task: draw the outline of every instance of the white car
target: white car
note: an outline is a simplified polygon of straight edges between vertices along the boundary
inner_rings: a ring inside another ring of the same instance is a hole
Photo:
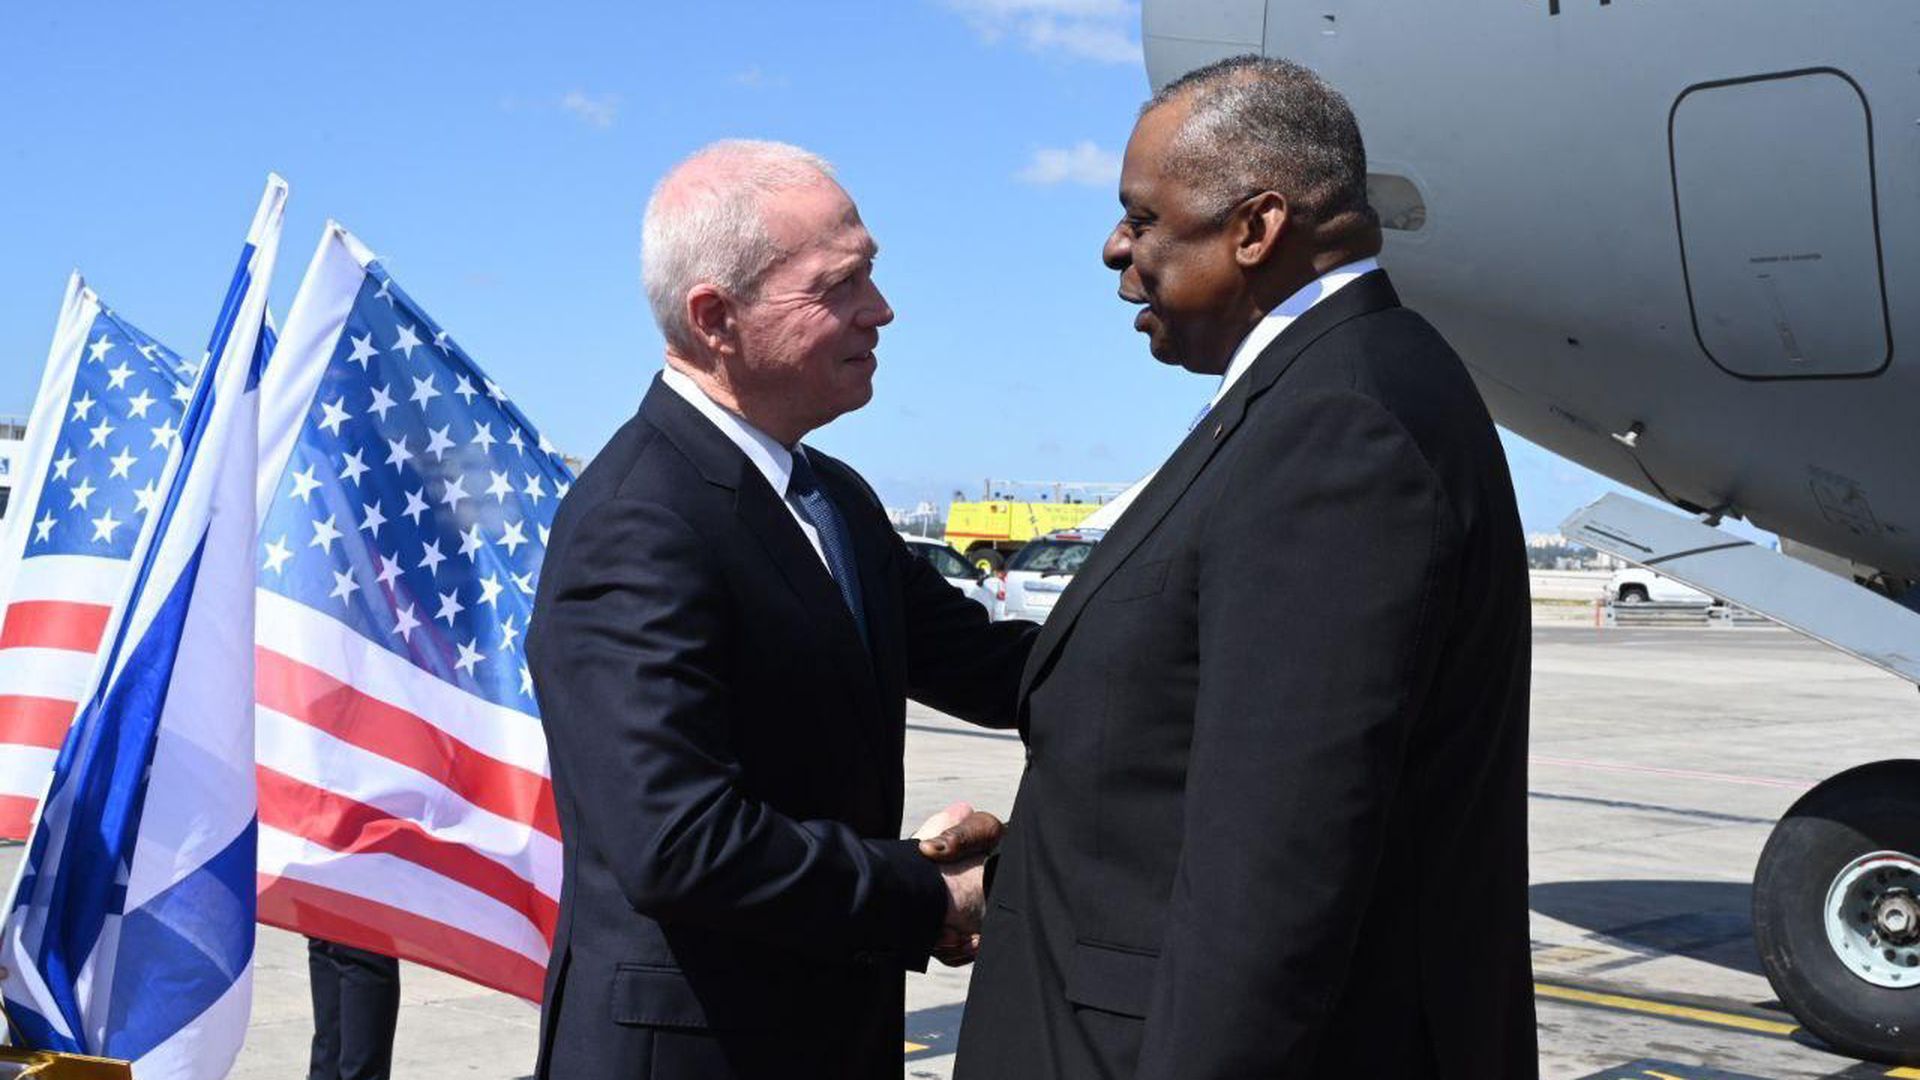
[[[1705,604],[1716,603],[1713,597],[1641,567],[1626,567],[1614,572],[1608,581],[1607,596],[1613,602],[1627,605],[1651,602]]]
[[[944,541],[901,533],[900,537],[912,554],[928,563],[950,584],[984,607],[990,618],[999,618],[1001,590],[999,580],[977,569]]]
[[[1045,621],[1078,570],[1104,534],[1104,529],[1075,529],[1055,532],[1028,542],[1009,559],[1004,575],[1005,603],[1000,618]]]

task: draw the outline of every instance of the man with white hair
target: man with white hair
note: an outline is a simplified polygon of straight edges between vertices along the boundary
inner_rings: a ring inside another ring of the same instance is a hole
[[[979,608],[904,549],[872,491],[851,468],[801,443],[804,435],[870,400],[878,333],[893,317],[871,274],[877,247],[823,159],[781,143],[723,142],[698,151],[659,182],[646,211],[643,245],[644,284],[666,344],[666,363],[640,407],[572,487],[557,516],[526,646],[550,747],[565,859],[561,905],[543,1005],[539,1077],[554,1080],[798,1077],[850,1079],[900,1076],[905,970],[969,959],[983,899],[980,851],[997,837],[998,822],[958,805],[929,825],[960,825],[922,846],[900,839],[905,696],[985,725],[1009,726],[1032,626],[989,623]]]

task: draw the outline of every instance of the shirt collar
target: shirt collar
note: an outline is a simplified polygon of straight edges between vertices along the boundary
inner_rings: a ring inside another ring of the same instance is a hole
[[[1315,279],[1279,304],[1250,331],[1235,351],[1209,407],[1217,404],[1258,357],[1283,331],[1307,311],[1362,275],[1380,268],[1377,259],[1369,257],[1345,264]]]
[[[690,376],[667,364],[661,372],[662,382],[682,397],[713,424],[738,448],[764,477],[777,496],[785,500],[792,475],[793,452],[736,414],[714,402]]]

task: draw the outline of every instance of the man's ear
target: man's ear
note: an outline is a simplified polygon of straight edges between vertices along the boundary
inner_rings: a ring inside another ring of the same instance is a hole
[[[1233,224],[1235,231],[1235,258],[1238,265],[1249,269],[1266,264],[1273,259],[1283,238],[1291,225],[1290,208],[1285,197],[1277,192],[1268,191],[1249,197],[1236,209]]]
[[[711,351],[717,352],[732,342],[736,330],[733,300],[713,284],[701,283],[689,291],[686,300],[686,314],[688,325],[693,334]]]

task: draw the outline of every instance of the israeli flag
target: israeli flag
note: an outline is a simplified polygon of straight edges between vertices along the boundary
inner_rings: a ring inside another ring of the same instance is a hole
[[[104,635],[94,685],[60,751],[0,935],[0,986],[17,1041],[32,1047],[131,1060],[140,1080],[214,1080],[227,1074],[243,1042],[250,1008],[255,909],[256,811],[253,723],[253,620],[257,405],[267,290],[278,245],[287,187],[273,175],[259,207],[179,430],[182,449],[161,483],[163,499],[146,524],[132,559],[136,568],[121,621]]]

